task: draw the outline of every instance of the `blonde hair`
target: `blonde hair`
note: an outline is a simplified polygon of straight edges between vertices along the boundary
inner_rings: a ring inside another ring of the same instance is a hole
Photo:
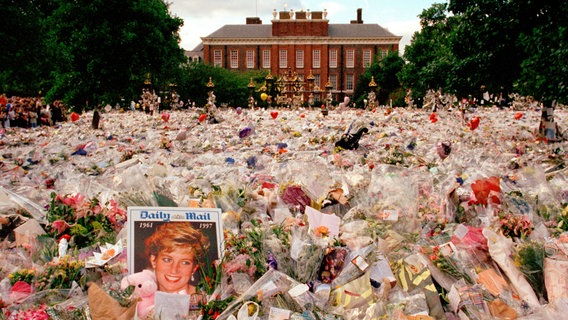
[[[145,253],[147,257],[153,256],[157,257],[159,253],[163,251],[167,252],[171,252],[179,248],[187,249],[188,248],[193,249],[196,259],[199,259],[203,257],[207,251],[210,245],[209,239],[199,230],[194,228],[192,224],[188,222],[174,222],[172,223],[165,223],[157,227],[154,233],[145,240]]]

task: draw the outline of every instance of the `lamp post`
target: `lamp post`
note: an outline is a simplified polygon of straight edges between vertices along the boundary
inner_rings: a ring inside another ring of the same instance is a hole
[[[274,81],[273,77],[269,71],[268,75],[266,75],[265,79],[267,87],[267,95],[268,93],[267,102],[267,106],[270,107],[272,106],[272,86]]]
[[[255,85],[252,80],[252,76],[247,86],[249,90],[249,94],[248,103],[249,108],[254,108],[255,100],[253,96],[253,92],[255,87]]]
[[[313,74],[311,68],[310,71],[307,77],[306,78],[308,85],[307,91],[309,92],[308,101],[309,106],[312,107],[313,107],[314,101],[313,88],[313,84],[315,80],[315,78]]]
[[[370,110],[371,110],[375,109],[378,105],[378,102],[376,98],[376,89],[378,86],[374,79],[374,76],[372,76],[372,78],[368,85],[368,86],[370,90],[368,96],[368,106]]]
[[[313,91],[314,93],[314,103],[317,102],[319,103],[321,100],[321,94],[322,90],[321,89],[318,85],[317,83],[315,84],[314,85]]]
[[[206,85],[208,89],[209,87],[210,91],[213,90],[213,89],[215,86],[213,82],[212,81],[212,77],[209,77],[209,80],[207,84]]]
[[[329,76],[328,79],[325,85],[326,97],[326,108],[329,109],[331,105],[332,98],[332,94],[331,91],[333,87],[333,86],[330,81],[330,80]]]
[[[213,82],[211,77],[209,77],[209,80],[206,86],[208,89],[208,101],[206,105],[206,112],[209,113],[213,113],[215,106],[215,98],[216,98],[214,94],[213,89],[215,86]]]

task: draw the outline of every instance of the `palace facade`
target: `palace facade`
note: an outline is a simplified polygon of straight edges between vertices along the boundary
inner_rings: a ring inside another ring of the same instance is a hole
[[[365,69],[372,64],[374,59],[384,57],[390,52],[399,50],[399,43],[402,37],[393,34],[378,24],[364,24],[362,18],[362,9],[357,9],[357,19],[348,24],[330,24],[325,11],[274,11],[270,25],[263,24],[259,17],[248,17],[244,25],[226,25],[207,36],[201,38],[202,62],[228,69],[244,71],[249,70],[265,70],[276,79],[288,79],[293,85],[293,81],[303,81],[303,92],[331,93],[335,99],[352,94],[357,82],[357,77],[364,73]]]

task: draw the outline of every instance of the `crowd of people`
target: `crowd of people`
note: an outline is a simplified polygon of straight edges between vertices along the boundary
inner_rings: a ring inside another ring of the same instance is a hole
[[[16,96],[8,97],[4,94],[0,96],[0,120],[2,128],[6,129],[11,127],[30,128],[34,128],[38,126],[51,126],[61,122],[66,121],[66,107],[61,101],[57,100],[50,104],[46,103],[42,97],[22,97]]]

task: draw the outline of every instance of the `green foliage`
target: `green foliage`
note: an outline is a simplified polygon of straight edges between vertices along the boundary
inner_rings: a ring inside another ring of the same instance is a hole
[[[520,34],[519,43],[526,56],[522,63],[522,70],[517,85],[521,93],[534,96],[548,105],[554,100],[564,104],[568,102],[568,49],[567,45],[568,33],[568,23],[566,19],[568,12],[568,3],[557,4],[546,2],[538,2],[538,10],[544,13],[543,15],[529,20],[535,26],[530,30]],[[519,8],[526,10],[520,2]]]
[[[387,104],[393,94],[401,89],[401,85],[398,79],[398,74],[402,69],[404,65],[404,60],[399,56],[398,52],[392,51],[385,58],[376,57],[371,65],[358,80],[357,85],[354,91],[355,102],[359,107],[364,105],[363,99],[366,99],[369,91],[369,84],[373,76],[378,86],[377,91],[377,97],[379,104]]]
[[[448,16],[446,4],[437,3],[432,5],[430,8],[423,10],[419,17],[421,20],[421,31],[417,32],[413,35],[411,45],[405,47],[404,58],[407,62],[399,74],[399,78],[405,88],[412,88],[414,97],[420,97],[424,96],[428,89],[432,89],[447,88],[452,76],[452,65],[454,60],[449,41],[452,26],[458,18]],[[420,105],[420,100],[416,102]]]
[[[265,72],[259,71],[239,72],[205,64],[192,62],[181,67],[181,71],[179,75],[178,86],[178,93],[183,97],[195,102],[197,106],[204,106],[207,102],[207,84],[210,78],[215,86],[213,90],[216,96],[217,106],[224,103],[231,107],[242,106],[246,106],[249,93],[247,86],[251,78],[256,85],[256,89],[253,95],[256,101],[261,105],[260,92],[256,92],[264,82]]]
[[[142,0],[125,2],[120,0],[102,1],[85,1],[55,0],[56,9],[45,19],[47,48],[54,61],[52,72],[53,83],[46,95],[48,100],[60,99],[73,106],[75,110],[91,109],[102,103],[116,104],[123,97],[130,98],[139,95],[140,88],[147,73],[151,74],[153,84],[159,87],[167,85],[178,67],[185,59],[183,52],[179,46],[178,28],[183,24],[182,19],[171,17],[168,11],[168,5],[161,0]]]
[[[43,19],[50,14],[53,5],[51,1],[29,0],[0,0],[0,7],[2,7],[2,19],[0,31],[0,37],[4,45],[0,59],[0,91],[12,95],[19,95],[34,96],[45,91],[45,81],[49,75],[49,58],[46,53],[44,39]]]
[[[545,249],[542,243],[540,243],[533,241],[525,241],[515,249],[514,258],[515,263],[526,278],[537,295],[546,299],[546,292],[544,280],[544,269]]]
[[[456,58],[452,68],[456,77],[452,83],[452,87],[459,95],[464,96],[471,94],[479,97],[482,93],[479,89],[482,85],[491,92],[511,91],[514,80],[518,78],[520,71],[520,65],[523,58],[520,50],[516,50],[520,22],[511,9],[508,0],[480,0],[470,1],[466,6],[460,1],[451,1],[448,8],[453,14],[459,16],[457,23],[453,26],[450,41],[451,49]]]
[[[410,45],[406,47],[404,57],[407,62],[399,76],[404,88],[413,88],[413,94],[417,97],[423,96],[428,89],[440,89],[462,96],[472,95],[477,98],[484,91],[499,93],[519,92],[526,95],[531,95],[548,104],[553,100],[563,103],[568,101],[566,85],[568,78],[568,50],[565,43],[568,38],[568,25],[565,18],[568,13],[568,4],[560,1],[541,2],[537,1],[505,0],[453,0],[446,4],[434,4],[419,15],[422,29],[414,34]]]

